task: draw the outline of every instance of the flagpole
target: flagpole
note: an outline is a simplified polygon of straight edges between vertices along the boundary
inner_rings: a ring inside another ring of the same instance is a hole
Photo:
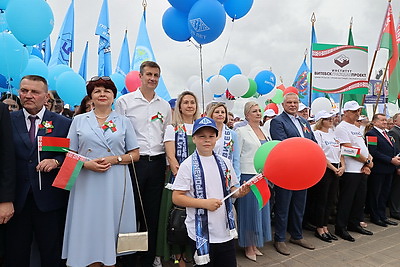
[[[43,189],[42,188],[42,181],[41,172],[39,169],[38,173],[39,183],[39,190]],[[40,155],[39,146],[39,142],[38,142],[37,146],[38,145],[37,149],[38,153],[38,163],[40,163]]]
[[[351,34],[351,41],[350,38],[350,33],[352,29],[353,21],[353,17],[351,17],[349,28],[349,36],[347,44],[351,44],[350,43],[353,38]],[[340,95],[339,111],[339,115],[341,114],[344,98],[344,96],[342,92]],[[352,42],[353,44],[355,43],[353,42]]]
[[[232,192],[226,196],[220,201],[223,202],[230,197],[240,190],[240,188],[242,188],[244,186],[252,183],[253,178],[257,177],[257,176],[261,174],[256,174],[247,181],[241,185],[241,186],[237,188]]]
[[[309,106],[311,106],[312,100],[312,76],[313,78],[312,71],[312,41],[314,40],[311,40],[311,44],[310,59],[310,81],[309,86],[310,84],[309,99]],[[313,11],[311,18],[312,28],[313,30],[314,26],[316,19],[315,13]],[[313,39],[313,36],[310,38]]]
[[[383,86],[384,88],[384,84],[386,76],[386,75],[388,68],[390,60],[390,58],[389,58],[386,65],[382,80],[382,83],[379,90],[375,104],[373,111],[373,115],[375,115],[378,105],[380,96],[381,96],[382,90]]]

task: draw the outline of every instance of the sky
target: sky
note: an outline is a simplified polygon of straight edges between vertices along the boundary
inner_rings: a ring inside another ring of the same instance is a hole
[[[246,16],[233,22],[227,17],[225,29],[219,38],[213,42],[203,46],[203,66],[205,78],[218,73],[219,69],[226,64],[235,64],[241,68],[243,74],[248,75],[254,67],[271,70],[277,77],[277,86],[281,77],[285,86],[291,85],[303,60],[305,50],[310,47],[311,16],[314,11],[316,18],[315,26],[318,43],[347,44],[347,39],[350,20],[353,16],[353,33],[355,45],[369,46],[369,69],[381,29],[388,2],[384,0],[254,0],[252,8]],[[175,97],[187,87],[187,82],[192,75],[200,75],[200,58],[198,49],[191,42],[178,42],[171,39],[164,33],[161,22],[163,14],[170,6],[168,0],[147,0],[147,28],[157,62],[160,64],[163,78],[171,96]],[[94,33],[103,0],[75,0],[75,50],[73,54],[73,70],[78,71],[86,40],[89,42],[88,78],[97,74],[97,57],[98,37]],[[122,43],[124,31],[128,31],[130,52],[132,57],[143,9],[141,0],[108,0],[113,69],[115,69]],[[70,0],[47,0],[53,11],[55,23],[51,37],[53,47],[65,15],[70,4]],[[383,48],[379,53],[374,68],[379,69],[385,66],[387,53]],[[400,0],[395,0],[392,4],[395,22],[397,26],[400,9]]]

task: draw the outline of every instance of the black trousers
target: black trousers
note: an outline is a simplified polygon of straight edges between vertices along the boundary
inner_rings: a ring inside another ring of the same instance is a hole
[[[377,174],[373,172],[368,178],[368,189],[367,200],[369,204],[370,218],[375,221],[380,220],[387,220],[386,211],[386,205],[389,198],[392,180],[392,174]]]
[[[321,228],[328,225],[329,220],[329,216],[333,207],[337,195],[339,183],[339,177],[330,169],[326,167],[326,172],[319,182],[314,186],[316,195],[315,198],[315,222],[317,227]]]
[[[393,216],[400,216],[400,175],[399,175],[395,172],[392,179],[391,190],[389,200],[388,202],[389,204],[390,215]]]
[[[346,229],[347,226],[358,226],[360,222],[364,220],[364,206],[366,198],[367,186],[367,178],[364,174],[360,173],[344,173],[339,182],[340,189],[337,210],[336,224],[336,228],[342,229]]]
[[[32,195],[33,194],[29,194],[24,207],[21,212],[14,215],[6,226],[6,244],[5,267],[14,267],[29,266],[30,262],[31,248],[32,240],[34,234],[39,250],[42,267],[53,267],[62,265],[61,254],[66,213],[66,208],[48,212],[43,212],[39,210]]]
[[[149,248],[147,252],[137,253],[133,257],[140,256],[140,261],[142,267],[152,267],[153,262],[156,254],[156,250],[157,232],[161,200],[162,192],[164,187],[166,166],[166,159],[164,154],[151,160],[141,157],[139,161],[135,163],[135,168],[143,203],[148,229],[148,246]],[[136,213],[139,223],[140,231],[145,231],[145,226],[137,190],[136,183],[134,179],[133,169],[131,169],[131,173],[133,188],[134,188]],[[123,266],[132,266],[131,264],[125,265]]]
[[[210,261],[208,264],[202,265],[196,265],[194,266],[209,267],[235,267],[237,266],[235,246],[234,244],[234,240],[232,238],[232,240],[222,243],[211,243],[210,245],[210,249],[209,253],[210,257]],[[196,243],[192,240],[191,239],[193,251],[196,252]]]

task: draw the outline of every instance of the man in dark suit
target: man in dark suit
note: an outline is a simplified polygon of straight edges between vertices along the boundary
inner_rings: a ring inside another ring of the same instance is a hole
[[[397,225],[397,223],[388,219],[386,215],[386,204],[388,200],[391,188],[392,176],[397,166],[400,166],[400,157],[397,156],[398,151],[392,139],[391,141],[386,131],[387,121],[385,114],[378,113],[373,116],[372,121],[374,127],[366,133],[366,137],[369,151],[373,158],[374,165],[368,178],[368,190],[367,199],[369,206],[371,222],[382,227],[386,227],[389,225]],[[377,142],[369,140],[371,137],[378,140]]]
[[[285,243],[287,229],[291,236],[290,242],[299,245],[308,249],[314,249],[313,245],[303,239],[302,230],[302,224],[306,201],[307,190],[288,190],[275,185],[274,189],[275,191],[275,224],[274,245],[277,251],[284,255],[291,255]],[[310,139],[316,141],[310,126],[308,122],[303,118],[297,115],[299,104],[299,99],[297,94],[289,93],[284,96],[283,107],[285,111],[271,121],[270,132],[272,140],[284,140],[293,137],[301,137]]]
[[[389,206],[390,216],[395,219],[400,220],[400,173],[398,168],[397,168],[393,175],[392,180],[391,190],[388,203]],[[394,138],[394,146],[398,149],[396,150],[400,151],[400,113],[396,113],[393,117],[393,119],[394,127],[389,131],[389,135]]]
[[[38,152],[37,136],[67,137],[68,132],[71,121],[62,116],[46,110],[44,106],[48,99],[48,89],[46,81],[43,77],[32,75],[21,78],[19,94],[24,109],[11,114],[13,141],[16,152],[16,195],[14,203],[16,213],[7,225],[6,242],[6,255],[5,260],[6,266],[29,266],[32,238],[35,234],[41,258],[41,266],[55,267],[61,265],[61,252],[66,210],[68,196],[68,192],[51,186],[59,168],[64,159],[66,153],[54,152]],[[41,186],[39,182],[39,175],[41,175]]]
[[[2,266],[5,247],[5,224],[10,220],[14,213],[14,208],[13,203],[15,195],[15,160],[14,147],[12,141],[12,137],[11,122],[9,112],[7,105],[0,103],[0,266]]]

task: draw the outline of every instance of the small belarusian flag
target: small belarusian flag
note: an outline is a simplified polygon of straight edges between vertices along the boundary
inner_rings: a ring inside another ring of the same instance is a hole
[[[377,136],[366,136],[367,144],[370,145],[377,145]]]
[[[63,189],[67,190],[71,190],[71,189],[75,182],[79,174],[81,169],[83,166],[84,162],[88,160],[86,157],[80,155],[69,151],[66,156],[64,161],[58,173],[58,174],[53,182],[52,186]]]
[[[360,157],[360,150],[361,150],[360,148],[352,147],[342,146],[341,149],[341,155],[345,156],[356,157]]]
[[[53,137],[43,136],[38,136],[38,150],[41,151],[48,151],[61,152],[65,152],[69,150],[70,143],[70,139],[68,138]]]
[[[266,178],[262,174],[258,174],[248,181],[247,183],[250,184],[250,188],[255,196],[258,202],[260,211],[268,202],[270,197],[270,192]]]

